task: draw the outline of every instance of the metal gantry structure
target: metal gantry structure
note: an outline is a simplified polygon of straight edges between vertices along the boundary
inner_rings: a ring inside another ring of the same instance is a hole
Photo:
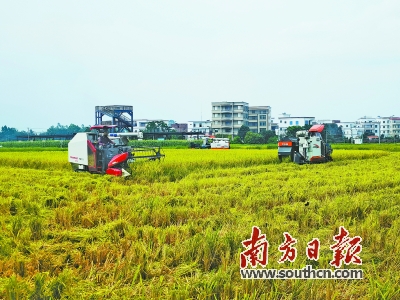
[[[95,106],[95,121],[96,125],[115,125],[117,126],[111,130],[114,132],[133,132],[133,106],[121,105],[109,105],[105,106]],[[103,118],[105,116],[110,117],[112,121],[104,121]]]

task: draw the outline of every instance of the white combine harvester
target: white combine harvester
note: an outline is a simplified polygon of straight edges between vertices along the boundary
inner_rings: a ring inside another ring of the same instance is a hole
[[[128,141],[127,136],[139,136],[135,133],[110,133],[110,138],[106,137],[108,133],[108,129],[116,126],[112,125],[98,125],[90,127],[91,132],[87,132],[77,133],[68,144],[68,159],[74,171],[84,171],[92,173],[107,174],[117,176],[127,176],[131,175],[129,165],[138,159],[145,159],[153,161],[158,160],[165,156],[161,151],[160,147],[132,147],[128,146]],[[104,138],[99,137],[103,133]]]
[[[295,134],[298,139],[298,145],[299,149],[295,152],[294,157],[294,162],[298,164],[311,163],[321,163],[328,162],[333,160],[331,155],[333,151],[330,145],[322,139],[321,133],[324,129],[324,125],[313,125],[308,131],[299,131]]]
[[[230,149],[230,140],[227,138],[218,138],[206,137],[202,137],[203,143],[200,145],[192,142],[190,145],[190,148],[205,149]]]
[[[290,156],[291,160],[297,164],[314,163],[323,163],[328,162],[333,160],[331,155],[333,151],[330,145],[323,140],[321,133],[324,129],[324,125],[313,125],[309,130],[301,131],[296,132],[296,138],[285,138],[281,139],[278,143],[278,157],[282,162],[282,158],[286,156]]]
[[[230,149],[230,142],[229,138],[214,138],[211,143],[211,145],[210,143],[211,149]]]

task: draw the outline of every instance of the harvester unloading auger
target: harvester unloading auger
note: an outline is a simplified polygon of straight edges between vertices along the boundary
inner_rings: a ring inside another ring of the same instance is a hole
[[[296,134],[296,138],[285,138],[281,139],[278,143],[278,156],[281,162],[283,156],[290,156],[291,160],[292,161],[298,164],[313,163],[322,163],[332,161],[332,154],[333,150],[330,145],[323,140],[321,133],[324,129],[324,125],[314,125],[307,131],[298,131]]]
[[[127,145],[128,141],[127,136],[136,135],[131,133],[110,133],[108,138],[108,128],[116,127],[112,125],[95,125],[90,128],[92,132],[87,132],[77,133],[68,144],[68,159],[71,164],[74,171],[83,171],[100,174],[107,174],[117,176],[127,176],[131,175],[129,165],[139,159],[146,159],[151,161],[158,160],[166,156],[161,153],[160,147],[132,147]]]

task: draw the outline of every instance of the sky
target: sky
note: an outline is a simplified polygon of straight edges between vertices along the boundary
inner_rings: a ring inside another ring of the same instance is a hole
[[[339,0],[335,1],[238,1],[176,0],[164,1],[45,1],[16,1],[2,1],[0,16],[0,126],[6,125],[23,131],[29,128],[41,132],[53,125],[61,124],[94,125],[96,105],[133,105],[134,119],[163,119],[181,122],[211,119],[211,101],[244,101],[252,105],[269,105],[274,118],[284,112],[296,116],[313,116],[319,119],[338,119],[342,121],[353,121],[362,116],[400,116],[400,1]]]

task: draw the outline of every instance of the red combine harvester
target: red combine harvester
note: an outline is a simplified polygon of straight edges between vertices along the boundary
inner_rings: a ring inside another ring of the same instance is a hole
[[[112,133],[108,134],[108,129],[117,126],[111,125],[95,125],[90,128],[92,132],[77,133],[68,144],[68,159],[74,171],[83,171],[100,174],[107,174],[117,176],[127,176],[131,175],[130,171],[129,164],[134,162],[138,159],[146,159],[151,161],[158,160],[165,156],[161,151],[160,147],[134,147],[128,146],[128,141],[127,136],[135,136],[138,134],[132,133]]]

